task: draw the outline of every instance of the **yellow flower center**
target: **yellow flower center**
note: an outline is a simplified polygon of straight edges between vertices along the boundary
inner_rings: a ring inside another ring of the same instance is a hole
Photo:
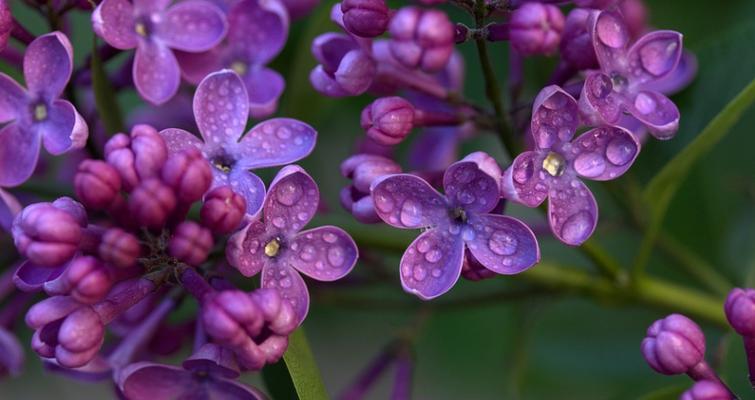
[[[235,62],[231,63],[230,68],[231,69],[239,75],[245,75],[247,71],[247,64],[241,61],[233,61]]]
[[[147,28],[145,24],[141,22],[139,22],[135,24],[135,32],[139,35],[143,37],[146,37],[148,33]]]
[[[566,162],[564,158],[559,154],[554,152],[549,152],[543,161],[542,168],[548,172],[551,176],[555,177],[560,176],[564,173],[566,166]]]
[[[280,243],[278,239],[276,238],[267,243],[264,248],[265,255],[269,257],[273,257],[277,255],[280,249]]]
[[[43,104],[37,104],[34,108],[33,112],[34,114],[34,119],[37,121],[41,121],[46,119],[48,115],[46,106]]]

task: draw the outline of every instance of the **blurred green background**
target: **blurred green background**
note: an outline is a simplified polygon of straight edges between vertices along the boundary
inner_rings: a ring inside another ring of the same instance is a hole
[[[540,295],[520,300],[491,302],[459,308],[433,310],[416,338],[414,399],[637,399],[655,391],[686,387],[690,383],[686,377],[663,377],[652,372],[642,358],[638,348],[647,326],[664,312],[564,295]],[[685,45],[699,57],[699,74],[691,86],[674,97],[683,117],[676,139],[667,142],[649,141],[631,171],[622,179],[645,183],[675,154],[694,138],[711,118],[755,76],[755,0],[647,0],[652,26],[683,32]],[[754,285],[755,256],[755,112],[749,111],[728,136],[697,164],[676,195],[664,223],[664,230],[737,285]],[[401,291],[397,265],[400,254],[372,253],[388,271],[387,279],[367,288],[345,288],[335,285],[313,285],[313,304],[305,326],[329,393],[337,395],[380,350],[413,324],[422,304]],[[301,163],[316,178],[331,213],[344,215],[338,203],[338,191],[347,183],[338,172],[339,163],[352,152],[354,140],[364,134],[358,124],[360,111],[372,98],[328,99],[316,94],[308,83],[308,71],[315,65],[308,48],[314,35],[338,29],[328,18],[331,1],[322,4],[307,18],[294,22],[285,50],[272,66],[286,76],[287,86],[278,115],[300,118],[318,128],[320,137],[315,153]],[[80,383],[44,371],[30,352],[25,373],[19,378],[0,381],[0,399],[95,399],[111,397],[109,385]],[[604,186],[590,182],[600,204],[601,216],[595,238],[626,266],[630,264],[642,238],[621,215]],[[720,373],[745,398],[751,397],[740,339],[705,324],[710,358],[721,355]],[[462,280],[443,300],[449,301],[522,285],[522,281],[503,277],[477,283]],[[473,43],[459,45],[467,64],[465,95],[479,103],[485,103],[481,74]],[[590,267],[584,256],[544,235],[540,237],[543,259]],[[703,290],[673,265],[675,261],[656,251],[649,265],[649,273]],[[525,97],[531,96],[543,86],[554,60],[537,58],[527,61]],[[92,46],[87,13],[77,12],[72,37],[78,63]],[[464,144],[464,153],[483,149],[495,155],[504,167],[508,164],[494,135],[483,135]],[[45,30],[38,16],[16,3],[13,10],[38,34]],[[371,400],[389,398],[393,377],[390,369],[370,395]],[[505,44],[491,44],[499,80],[506,75]],[[335,292],[377,300],[373,306],[346,301],[330,295]],[[128,91],[118,98],[124,109],[132,109],[139,99]],[[360,263],[355,270],[356,276],[374,276],[378,267]],[[537,224],[539,215],[513,206],[510,211]],[[472,24],[469,17],[449,8],[455,21]],[[246,380],[260,384],[259,377],[251,373]],[[27,340],[30,333],[23,327],[22,339]],[[388,307],[397,300],[406,307]]]

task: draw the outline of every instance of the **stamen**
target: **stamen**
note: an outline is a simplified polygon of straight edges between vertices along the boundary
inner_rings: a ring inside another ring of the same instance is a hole
[[[566,166],[566,162],[564,158],[559,154],[554,152],[550,152],[544,159],[542,164],[542,168],[548,172],[551,176],[555,177],[560,176],[564,173]]]
[[[280,249],[280,241],[276,238],[266,244],[264,248],[265,255],[269,257],[273,257],[277,255]]]
[[[48,115],[47,108],[44,104],[40,103],[35,106],[33,112],[35,121],[42,121],[46,119]]]
[[[245,75],[247,71],[248,67],[247,64],[242,61],[234,61],[234,62],[230,64],[230,69],[231,69],[239,75]]]

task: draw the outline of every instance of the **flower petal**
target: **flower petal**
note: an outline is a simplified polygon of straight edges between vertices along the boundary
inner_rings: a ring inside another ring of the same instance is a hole
[[[647,126],[651,134],[656,138],[662,140],[667,140],[672,138],[678,129],[680,116],[680,112],[674,103],[665,96],[660,93],[653,91],[641,91],[636,95],[632,104],[628,106],[630,113],[641,122]]]
[[[590,21],[591,25],[591,35],[596,54],[598,61],[604,72],[625,72],[626,66],[626,54],[630,39],[630,33],[621,15],[610,11],[603,11],[591,17]]]
[[[630,49],[628,53],[628,59],[631,70],[631,79],[633,84],[640,84],[654,81],[666,76],[674,70],[678,64],[682,53],[682,35],[677,32],[665,30],[651,32],[641,37]]]
[[[20,112],[24,106],[24,100],[26,97],[26,91],[14,80],[4,73],[0,73],[0,123],[4,123],[18,118]]]
[[[180,83],[180,69],[173,53],[169,48],[161,44],[151,41],[143,41],[137,49],[133,69],[133,77],[135,85],[140,95],[146,100],[155,105],[159,105],[166,102],[176,94]]]
[[[549,197],[548,216],[552,231],[557,238],[568,245],[576,246],[580,245],[590,237],[595,229],[598,217],[598,208],[594,197],[588,187],[576,177],[569,182],[565,179],[559,180],[560,185],[551,189]]]
[[[138,41],[135,29],[134,8],[128,0],[104,0],[94,11],[92,15],[93,28],[96,34],[105,40],[110,45],[121,50],[136,48]]]
[[[688,51],[683,51],[678,63],[676,67],[667,75],[653,82],[646,85],[647,88],[667,95],[671,95],[680,91],[689,85],[695,77],[697,73],[698,67],[697,57],[692,53]]]
[[[193,380],[190,373],[178,367],[146,362],[139,362],[126,366],[117,377],[117,384],[126,399],[152,399],[157,400],[182,398],[193,390],[199,389]]]
[[[31,94],[42,94],[48,101],[57,98],[63,91],[71,76],[73,65],[73,49],[71,43],[65,35],[59,32],[53,32],[36,38],[28,47],[24,55],[23,69],[27,88]]]
[[[34,292],[42,290],[45,283],[58,277],[66,268],[67,264],[58,267],[52,268],[40,266],[29,261],[25,261],[15,272],[13,278],[13,282],[19,290],[26,292]]]
[[[182,129],[172,128],[171,128],[160,131],[160,134],[165,141],[168,149],[170,153],[177,153],[189,148],[196,148],[201,150],[204,145],[201,140],[191,133]]]
[[[578,174],[586,178],[600,181],[613,179],[622,175],[632,164],[639,153],[640,144],[633,134],[627,130],[619,127],[611,127],[607,126],[593,129],[584,133],[575,140],[572,148],[576,154],[572,165]]]
[[[289,245],[291,252],[288,262],[300,272],[314,279],[321,281],[334,281],[346,275],[354,268],[358,255],[357,246],[348,233],[338,227],[330,226],[325,226],[301,232],[293,239]]]
[[[467,247],[477,261],[487,268],[499,274],[517,274],[535,265],[540,259],[540,251],[535,235],[529,227],[517,219],[502,215],[484,214],[471,216],[469,222],[474,228],[474,239],[466,241]]]
[[[540,91],[534,102],[531,124],[531,132],[537,146],[542,149],[548,149],[558,143],[568,142],[573,136],[579,124],[579,113],[577,101],[572,96],[556,85],[552,85],[544,88]]]
[[[298,231],[308,223],[316,213],[319,201],[319,190],[313,179],[300,167],[292,165],[281,169],[271,184],[265,200],[264,211],[264,218],[266,225],[284,233],[290,234]]]
[[[428,171],[440,171],[445,169],[458,158],[460,136],[458,127],[430,127],[423,130],[410,145],[409,162],[411,168],[414,169]]]
[[[241,230],[235,233],[229,238],[226,248],[226,257],[229,264],[239,270],[243,275],[248,277],[253,276],[260,272],[269,259],[264,253],[264,248],[267,243],[269,234],[264,223],[260,221],[253,221]]]
[[[443,184],[446,196],[451,206],[455,207],[459,206],[468,211],[479,213],[484,213],[488,212],[494,208],[500,196],[498,181],[479,168],[477,163],[470,161],[466,161],[462,160],[451,165],[445,172],[443,180]]]
[[[316,91],[323,95],[336,98],[350,96],[340,85],[332,74],[327,72],[326,71],[323,65],[318,65],[310,72],[309,79],[311,84]]]
[[[359,49],[359,45],[347,34],[330,32],[318,36],[312,41],[311,51],[316,60],[323,66],[324,71],[330,74],[335,73],[345,54],[350,51]]]
[[[227,39],[237,52],[246,54],[245,62],[256,65],[265,64],[279,53],[285,44],[288,35],[289,21],[288,14],[284,6],[279,1],[251,0],[244,0],[235,4],[228,14],[229,29]]]
[[[548,189],[547,182],[541,177],[542,165],[542,161],[537,152],[531,151],[527,151],[522,153],[516,157],[512,164],[504,173],[501,183],[501,189],[503,197],[530,207],[536,207],[544,201],[548,193]]]
[[[193,109],[200,132],[206,143],[235,143],[242,134],[248,118],[249,110],[249,101],[244,83],[236,73],[230,70],[222,70],[213,73],[204,78],[197,88],[194,98]],[[230,147],[226,150],[231,151]]]
[[[24,358],[24,352],[20,343],[13,333],[2,327],[0,327],[0,376],[7,374],[12,376],[16,376],[20,373],[23,366]]]
[[[397,174],[388,176],[373,183],[371,194],[375,205],[375,210],[382,220],[388,224],[398,228],[413,229],[448,223],[449,219],[447,200],[423,179],[411,174]]]
[[[0,148],[0,187],[9,187],[18,185],[26,181],[32,174],[37,164],[40,148],[40,136],[36,134],[31,130],[25,130],[21,128],[19,124],[14,122],[7,125],[0,130],[0,143],[4,143]]]
[[[170,4],[173,0],[133,0],[135,10],[141,13],[158,12],[166,9]]]
[[[83,148],[88,137],[88,127],[85,121],[72,104],[65,100],[56,100],[49,111],[49,115],[46,120],[34,125],[34,131],[42,137],[44,145],[47,151],[54,155],[59,155],[71,150]]]
[[[240,141],[237,149],[239,153],[236,156],[238,164],[246,168],[251,169],[283,165],[298,161],[310,154],[315,145],[317,133],[310,125],[294,119],[284,118],[276,118],[264,121],[253,127]]]
[[[216,378],[207,383],[205,387],[207,398],[212,399],[250,400],[266,400],[267,398],[263,393],[252,387],[229,379],[218,379]]]
[[[307,287],[301,275],[292,267],[283,263],[269,263],[263,269],[261,279],[261,288],[275,288],[283,298],[290,302],[297,318],[300,324],[304,320],[308,312],[309,306],[309,295]]]
[[[447,229],[438,227],[422,233],[408,248],[403,255],[400,263],[401,279],[404,290],[417,296],[424,300],[429,300],[437,297],[448,291],[458,281],[462,268],[464,245],[460,235],[451,234]]]
[[[213,72],[223,69],[224,65],[224,48],[222,44],[207,51],[201,52],[186,52],[178,50],[173,51],[180,66],[182,77],[187,81],[195,85],[199,84],[206,76]]]
[[[285,86],[285,80],[279,73],[271,69],[262,67],[254,67],[242,77],[245,83],[249,95],[250,109],[251,116],[255,118],[264,118],[274,113],[278,106],[278,101],[284,90]]]
[[[265,198],[265,186],[262,180],[255,174],[242,168],[233,168],[230,173],[227,175],[214,169],[213,173],[214,177],[212,188],[225,185],[230,185],[233,191],[243,196],[246,201],[247,207],[247,216],[254,217],[259,214]]]
[[[13,221],[16,215],[21,211],[22,207],[16,198],[11,194],[5,191],[0,188],[0,227],[9,232]]]
[[[227,24],[223,12],[216,6],[208,2],[192,0],[177,3],[169,8],[165,13],[164,18],[156,27],[154,35],[163,41],[168,47],[191,52],[207,51],[221,42],[227,32]]]
[[[607,124],[612,125],[617,123],[621,116],[621,106],[623,99],[613,89],[613,84],[611,80],[607,75],[600,73],[592,73],[586,78],[579,101],[579,108],[582,115],[592,125]]]

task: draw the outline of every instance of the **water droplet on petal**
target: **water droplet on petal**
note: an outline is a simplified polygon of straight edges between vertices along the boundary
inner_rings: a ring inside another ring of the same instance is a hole
[[[280,186],[277,190],[277,200],[282,204],[288,206],[292,206],[303,196],[303,192],[301,187],[297,185],[292,182],[286,182]]]
[[[564,223],[561,229],[561,237],[567,242],[571,244],[578,244],[583,242],[591,232],[594,220],[591,214],[586,211],[581,211],[569,217]]]
[[[302,221],[306,221],[308,219],[309,215],[309,214],[305,212],[301,212],[297,214],[297,218]]]
[[[598,177],[605,171],[606,167],[604,158],[599,154],[592,152],[580,154],[574,161],[574,168],[580,175],[591,178]]]
[[[388,196],[383,194],[378,194],[375,198],[375,205],[380,211],[384,213],[388,213],[392,211],[394,207],[394,203],[392,199]]]
[[[425,254],[425,259],[427,262],[434,263],[438,262],[442,257],[442,253],[438,250],[437,249],[433,249]]]
[[[344,253],[342,248],[333,246],[329,249],[327,253],[327,257],[328,261],[332,266],[337,267],[343,264],[344,260]]]
[[[606,154],[607,159],[613,164],[619,166],[625,165],[632,160],[637,151],[637,146],[631,139],[625,136],[621,136],[616,138],[615,138],[607,145]]]
[[[655,111],[657,107],[657,103],[653,98],[644,92],[640,92],[636,97],[634,103],[635,108],[643,115],[647,115]]]
[[[490,250],[496,254],[501,255],[510,255],[516,252],[518,242],[516,238],[509,234],[503,231],[495,231],[491,236],[488,243]]]
[[[290,278],[286,277],[287,278],[284,278],[279,281],[280,287],[285,288],[289,288],[292,286],[292,282]]]
[[[337,236],[334,234],[329,232],[325,232],[322,237],[325,242],[328,243],[335,243],[337,240]]]
[[[419,265],[414,268],[413,273],[413,277],[415,280],[420,281],[424,280],[427,274],[425,268]]]
[[[422,210],[421,206],[412,200],[406,200],[403,205],[401,211],[400,215],[400,219],[402,224],[408,226],[417,226],[422,222],[421,215]]]
[[[433,277],[438,278],[442,275],[442,270],[439,268],[434,268],[431,273]]]
[[[308,262],[314,260],[316,252],[316,249],[311,245],[305,245],[299,255],[302,260]]]
[[[602,13],[597,24],[597,34],[600,41],[607,46],[618,49],[624,47],[627,43],[629,39],[628,34],[622,21],[621,21],[614,15],[607,13]]]
[[[283,217],[277,216],[279,217],[274,217],[272,221],[273,225],[277,228],[282,229],[286,226],[285,220]]]
[[[471,241],[475,239],[476,235],[475,231],[474,230],[471,226],[465,226],[462,231],[462,239],[465,241]]]

